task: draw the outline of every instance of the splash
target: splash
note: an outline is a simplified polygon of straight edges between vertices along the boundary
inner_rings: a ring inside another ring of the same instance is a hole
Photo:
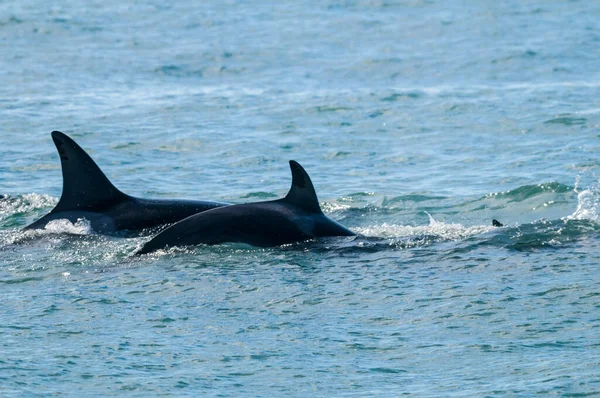
[[[562,219],[566,221],[571,220],[586,220],[598,222],[599,221],[598,212],[598,207],[600,203],[598,195],[598,191],[593,189],[586,189],[579,192],[576,191],[578,195],[577,198],[577,207],[574,213]]]
[[[44,229],[28,230],[24,231],[20,230],[4,231],[0,234],[0,241],[5,245],[10,245],[17,244],[45,236],[60,234],[79,235],[89,235],[93,233],[91,225],[89,221],[85,219],[80,219],[76,222],[72,224],[69,220],[63,219],[49,221]]]

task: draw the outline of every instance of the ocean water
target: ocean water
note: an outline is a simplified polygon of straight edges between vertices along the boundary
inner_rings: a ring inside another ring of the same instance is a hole
[[[45,2],[27,0],[0,2],[0,194],[10,195],[0,205],[0,395],[5,396],[530,396],[578,397],[600,395],[600,53],[600,3],[592,1],[546,1],[464,2],[456,0],[256,2],[241,1]],[[311,175],[325,213],[362,236],[259,249],[230,245],[173,250],[149,256],[131,256],[148,238],[99,237],[84,223],[57,222],[41,232],[20,232],[21,228],[50,210],[61,195],[61,167],[49,133],[53,130],[65,131],[87,150],[119,189],[139,197],[204,199],[241,203],[283,197],[291,182],[287,160],[297,159]],[[493,217],[507,226],[492,228]]]

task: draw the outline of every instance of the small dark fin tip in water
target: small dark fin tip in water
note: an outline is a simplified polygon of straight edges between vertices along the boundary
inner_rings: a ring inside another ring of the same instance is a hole
[[[502,227],[505,225],[503,224],[497,220],[495,219],[493,219],[492,222],[492,226],[497,227]]]

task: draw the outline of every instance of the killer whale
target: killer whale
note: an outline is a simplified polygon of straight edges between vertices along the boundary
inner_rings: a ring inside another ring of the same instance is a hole
[[[247,203],[212,209],[202,213],[196,214],[174,224],[162,231],[144,245],[136,254],[144,254],[172,246],[187,246],[199,244],[212,245],[229,242],[244,243],[260,247],[270,247],[322,237],[335,236],[355,236],[355,233],[324,215],[320,207],[314,187],[309,176],[300,164],[291,159],[292,185],[285,198],[271,201]]]
[[[66,219],[74,223],[83,218],[89,221],[91,227],[96,233],[109,234],[124,230],[137,232],[166,224],[171,224],[197,213],[227,205],[226,203],[203,201],[181,200],[164,200],[142,199],[127,195],[116,188],[109,180],[90,156],[73,140],[62,132],[52,131],[51,136],[60,156],[63,179],[62,195],[54,209],[40,219],[25,227],[24,230],[37,229],[43,229],[50,221],[58,219]]]

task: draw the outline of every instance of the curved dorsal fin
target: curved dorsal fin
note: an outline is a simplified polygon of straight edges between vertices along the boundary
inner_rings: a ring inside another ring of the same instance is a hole
[[[55,209],[59,211],[79,209],[86,210],[102,209],[127,198],[125,194],[118,190],[108,179],[89,155],[74,141],[66,135],[58,131],[53,131],[51,135],[60,156],[63,178],[63,188],[61,197]]]
[[[283,201],[287,202],[307,211],[322,213],[321,211],[316,193],[311,180],[309,176],[300,164],[293,160],[289,161],[292,174],[292,184],[290,189]]]

